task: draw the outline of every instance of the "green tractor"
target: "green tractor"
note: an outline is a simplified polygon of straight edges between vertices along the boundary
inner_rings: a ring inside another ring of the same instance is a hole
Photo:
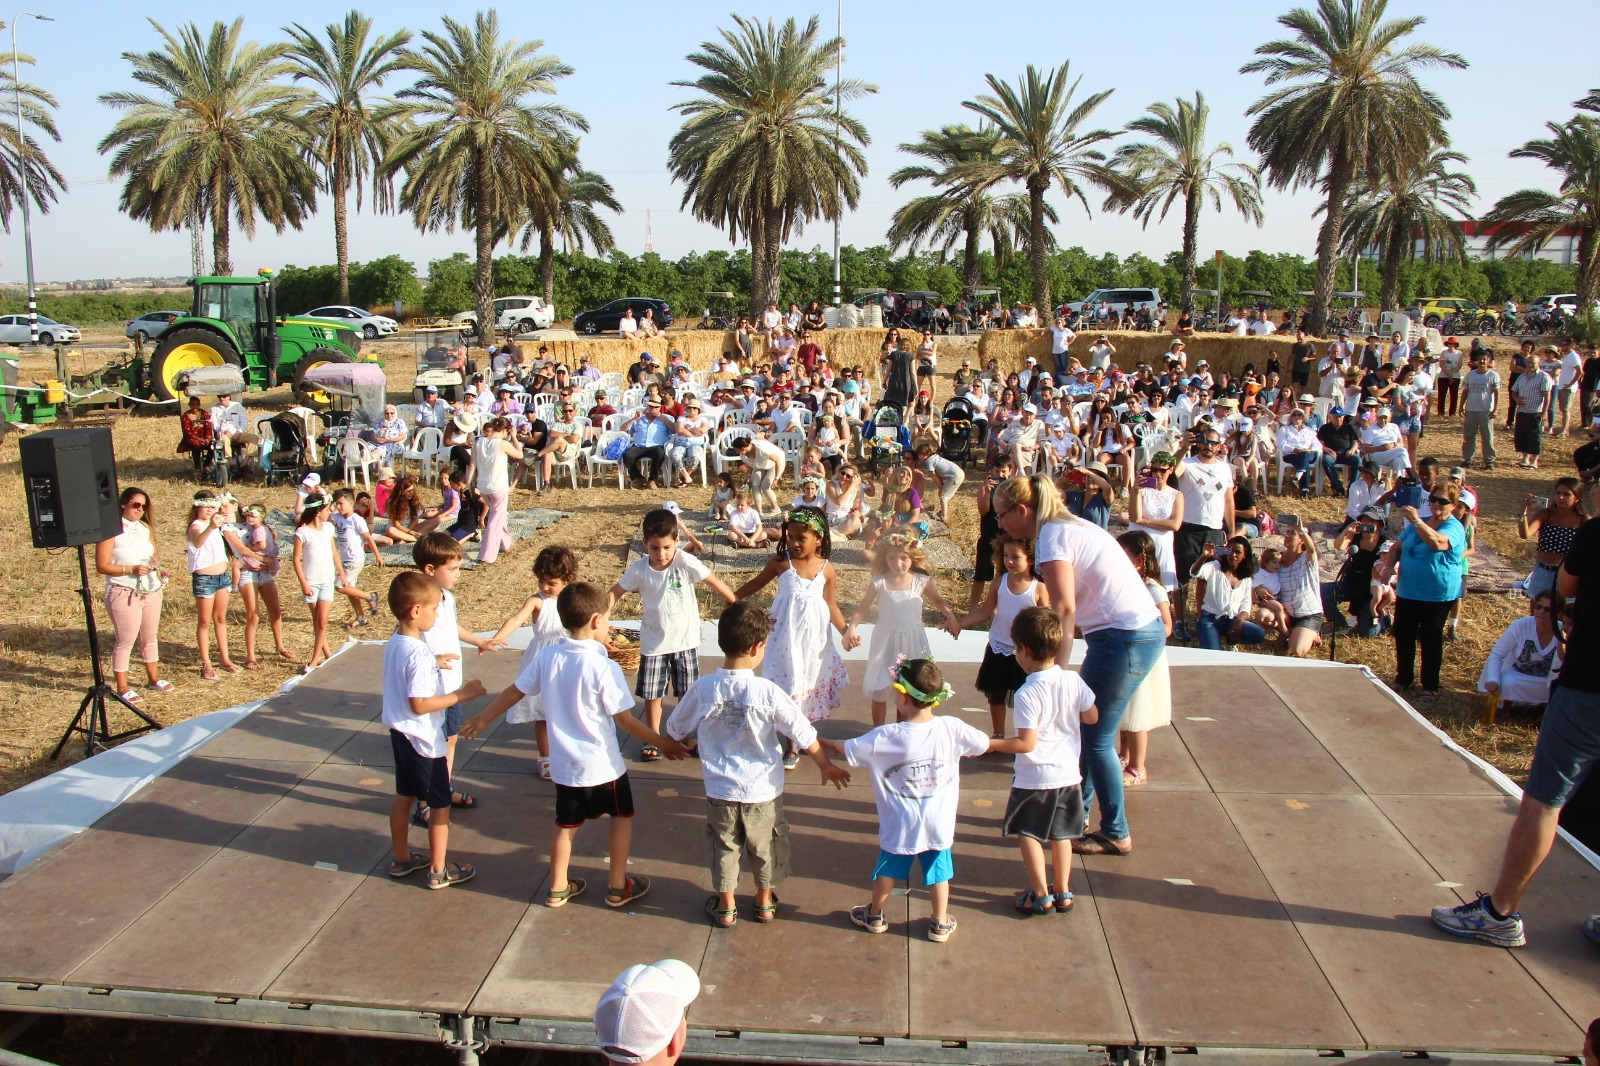
[[[306,370],[327,363],[357,361],[361,343],[361,334],[321,320],[281,317],[277,312],[272,272],[263,269],[258,277],[199,277],[192,279],[193,305],[191,313],[173,322],[160,338],[150,361],[150,391],[158,401],[182,400],[183,390],[178,380],[181,373],[201,367],[229,364],[239,367],[248,387],[258,389],[276,387],[281,369],[291,369],[296,398],[311,407],[325,406],[328,398],[318,390],[301,388]]]

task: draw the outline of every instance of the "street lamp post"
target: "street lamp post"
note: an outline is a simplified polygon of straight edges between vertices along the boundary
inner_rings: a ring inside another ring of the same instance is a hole
[[[22,214],[24,235],[27,290],[27,306],[29,322],[29,343],[37,345],[38,341],[37,309],[31,238],[31,227],[29,161],[26,155],[20,92],[19,59],[17,40],[17,23],[25,16],[41,21],[54,22],[52,17],[29,12],[18,12],[11,23],[11,35],[13,47],[13,79],[18,161],[22,184]]]

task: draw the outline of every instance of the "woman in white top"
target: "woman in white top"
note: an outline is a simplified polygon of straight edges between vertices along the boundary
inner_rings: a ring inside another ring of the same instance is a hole
[[[835,479],[828,482],[825,488],[826,504],[824,510],[830,528],[841,537],[849,537],[860,531],[862,524],[861,509],[863,489],[856,466],[846,463],[841,466]]]
[[[668,476],[679,486],[689,485],[691,480],[690,470],[699,467],[710,440],[710,436],[715,423],[702,412],[702,404],[697,396],[690,394],[683,399],[684,413],[676,420],[674,436],[668,450]]]
[[[239,673],[243,668],[231,662],[228,653],[226,618],[230,588],[229,565],[222,527],[226,524],[221,508],[222,500],[214,496],[210,490],[201,490],[194,495],[186,539],[186,561],[197,611],[197,643],[202,663],[201,678],[215,681],[218,676],[211,661],[210,638],[214,629],[220,664],[231,673]]]
[[[1037,567],[1065,634],[1058,662],[1066,661],[1074,626],[1082,632],[1086,650],[1079,677],[1094,692],[1099,713],[1097,723],[1081,727],[1085,804],[1098,792],[1101,816],[1100,829],[1075,841],[1073,850],[1085,854],[1128,854],[1132,841],[1124,810],[1122,768],[1115,749],[1119,727],[1129,701],[1166,646],[1162,619],[1131,560],[1107,531],[1071,515],[1048,475],[1036,474],[1030,477],[1013,477],[995,490],[993,507],[1000,527],[1013,536],[1035,540]]]
[[[1224,639],[1235,644],[1260,644],[1266,639],[1265,629],[1249,619],[1256,566],[1250,540],[1236,535],[1223,545],[1215,545],[1193,568],[1196,581],[1195,602],[1198,619],[1196,626],[1199,647],[1217,652],[1222,649]]]
[[[1550,680],[1561,668],[1561,647],[1551,614],[1551,591],[1547,589],[1536,594],[1529,602],[1529,616],[1513,621],[1496,641],[1483,667],[1478,683],[1479,691],[1498,696],[1504,702],[1540,705],[1549,702]]]
[[[502,550],[509,550],[513,543],[508,528],[507,510],[510,490],[507,460],[521,460],[521,448],[511,440],[511,424],[506,418],[495,418],[485,425],[478,440],[473,444],[473,458],[477,475],[476,486],[485,506],[485,518],[482,530],[478,563],[483,566],[494,563]]]
[[[141,650],[149,686],[159,692],[171,692],[174,685],[160,678],[158,634],[163,595],[157,552],[153,540],[149,496],[143,489],[129,485],[120,495],[122,533],[97,543],[95,558],[97,571],[106,577],[105,602],[115,633],[112,661],[116,690],[129,703],[141,703],[140,695],[130,688],[128,676],[132,651],[136,643]]]
[[[1184,522],[1184,500],[1182,494],[1168,483],[1177,459],[1169,452],[1161,451],[1151,457],[1149,481],[1129,495],[1129,529],[1145,531],[1153,543],[1160,570],[1160,581],[1168,591],[1178,589],[1174,543],[1175,533]]]

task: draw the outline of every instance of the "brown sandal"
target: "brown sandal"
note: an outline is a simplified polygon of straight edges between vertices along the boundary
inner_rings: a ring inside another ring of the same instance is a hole
[[[1075,854],[1128,856],[1132,850],[1131,839],[1114,840],[1099,832],[1089,832],[1073,841],[1072,849]]]

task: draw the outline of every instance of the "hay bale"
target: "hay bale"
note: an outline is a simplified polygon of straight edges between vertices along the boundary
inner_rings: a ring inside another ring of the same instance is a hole
[[[569,341],[559,340],[545,342],[552,358],[574,367],[585,354],[601,372],[624,372],[647,350],[663,365],[674,350],[681,351],[692,369],[709,369],[726,352],[736,351],[735,332],[687,330],[670,332],[655,338],[626,340],[616,337],[584,337]],[[832,366],[861,366],[870,370],[876,367],[887,330],[878,329],[828,329],[816,336]],[[763,334],[752,333],[752,355],[757,363],[770,362],[768,344]]]
[[[1190,369],[1201,359],[1207,360],[1213,373],[1225,370],[1236,376],[1248,362],[1259,368],[1265,365],[1270,351],[1275,350],[1286,367],[1292,336],[1238,337],[1226,334],[1199,334],[1184,341]],[[1036,358],[1042,367],[1053,369],[1051,337],[1049,330],[989,330],[980,335],[978,350],[980,363],[985,366],[993,358],[1005,373],[1022,369],[1028,356]],[[1175,337],[1165,333],[1108,331],[1085,331],[1079,333],[1071,348],[1072,354],[1084,362],[1094,339],[1104,332],[1116,350],[1114,364],[1128,372],[1142,363],[1148,363],[1159,371],[1164,357]],[[1328,342],[1316,342],[1319,355]]]

